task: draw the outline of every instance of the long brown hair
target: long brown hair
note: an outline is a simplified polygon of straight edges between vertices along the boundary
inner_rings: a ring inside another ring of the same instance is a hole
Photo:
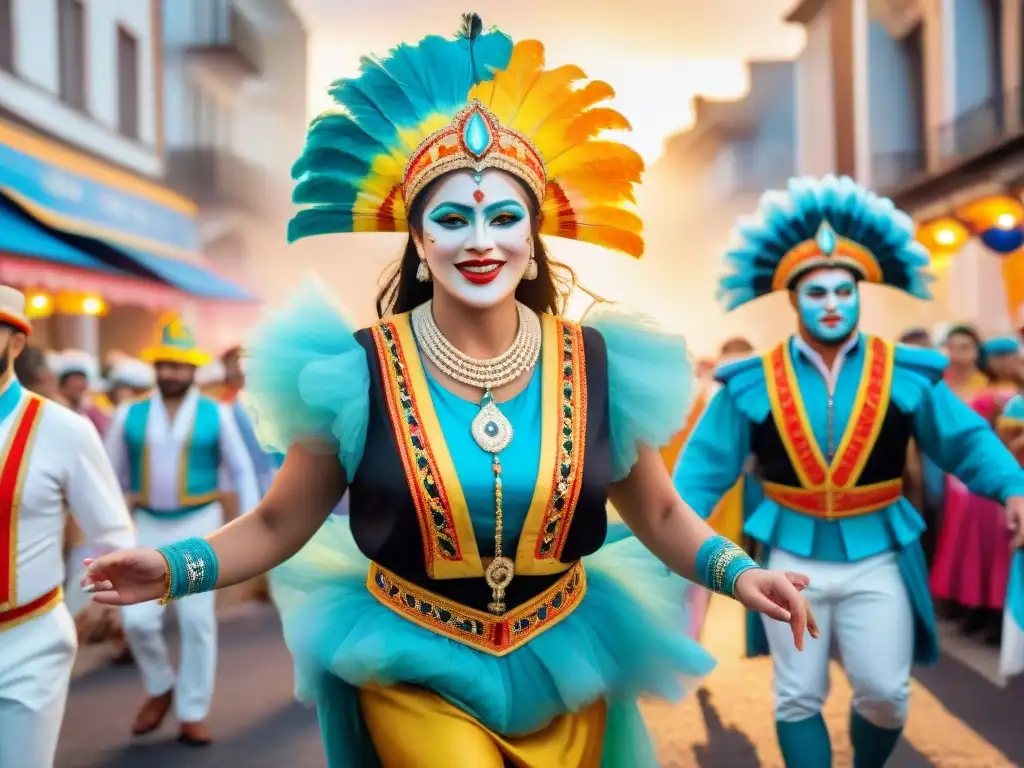
[[[413,240],[413,232],[419,238],[422,234],[422,222],[425,205],[433,189],[444,176],[432,182],[417,196],[407,214],[410,232],[402,257],[386,276],[376,299],[377,317],[407,312],[433,297],[433,282],[421,282],[415,277],[419,264],[419,256]],[[533,254],[537,264],[537,278],[532,280],[521,280],[515,291],[516,299],[537,313],[563,314],[570,296],[575,288],[579,286],[575,273],[569,266],[554,260],[549,255],[539,233],[540,216],[539,203],[536,198],[519,180],[515,179],[526,193],[532,222]]]

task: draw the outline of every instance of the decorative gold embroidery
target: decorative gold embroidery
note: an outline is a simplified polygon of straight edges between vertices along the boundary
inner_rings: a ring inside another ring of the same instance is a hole
[[[529,640],[560,622],[578,606],[586,591],[585,571],[581,562],[577,562],[561,578],[538,596],[499,617],[461,605],[405,580],[376,563],[371,563],[366,586],[378,601],[400,615],[424,628],[458,642],[495,656],[503,656],[520,647]]]
[[[392,425],[396,432],[396,442],[416,509],[425,548],[424,554],[428,573],[433,573],[434,557],[457,562],[463,558],[446,492],[429,439],[423,429],[417,402],[411,392],[404,352],[397,338],[397,329],[392,322],[382,321],[372,329],[384,384],[383,388]]]
[[[902,478],[874,484],[844,488],[834,486],[824,489],[802,489],[769,482],[762,483],[765,496],[786,508],[812,516],[833,519],[857,516],[880,510],[896,502],[903,494]]]
[[[864,339],[866,350],[865,369],[851,415],[851,425],[846,431],[836,453],[835,463],[831,469],[832,484],[842,487],[849,487],[856,483],[866,465],[881,429],[888,409],[894,368],[894,347],[878,337],[868,337]]]
[[[578,325],[558,319],[560,347],[558,366],[560,380],[558,405],[560,426],[558,436],[557,462],[555,466],[551,498],[544,516],[534,555],[538,559],[558,559],[562,553],[580,491],[585,450],[587,415],[586,376],[582,330]]]
[[[813,435],[796,378],[787,340],[765,355],[764,362],[768,392],[775,424],[800,483],[799,489],[772,484],[777,501],[786,498],[785,506],[811,515],[829,518],[854,516],[881,509],[892,496],[893,488],[891,482],[860,492],[856,487],[877,440],[889,407],[894,367],[894,350],[892,345],[876,337],[868,336],[864,338],[865,350],[864,368],[850,419],[832,462],[828,464]]]

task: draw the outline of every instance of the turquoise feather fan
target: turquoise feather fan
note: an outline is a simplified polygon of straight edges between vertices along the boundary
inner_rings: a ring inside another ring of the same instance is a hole
[[[862,275],[865,279],[889,285],[921,299],[931,298],[928,250],[915,239],[915,226],[910,216],[896,208],[891,200],[881,197],[859,185],[849,177],[828,175],[822,178],[795,178],[790,180],[787,191],[770,190],[762,196],[754,216],[741,218],[733,233],[733,244],[724,255],[729,272],[720,281],[718,297],[728,311],[778,289],[780,275],[787,285],[802,267],[827,265],[836,239],[854,244],[851,249],[871,261],[873,277]],[[797,248],[820,242],[823,226],[835,236],[820,250],[828,250],[827,255],[812,245],[809,250],[815,257],[797,264],[789,255]]]
[[[361,231],[399,231],[404,229],[404,208],[400,195],[396,196],[393,184],[383,180],[394,176],[395,164],[404,166],[407,158],[429,135],[450,122],[467,101],[467,95],[475,84],[491,80],[496,72],[508,67],[514,45],[509,37],[495,30],[484,32],[479,15],[465,13],[461,31],[453,40],[431,35],[415,45],[400,44],[386,58],[362,57],[358,77],[336,81],[328,91],[339,109],[321,114],[311,123],[303,153],[291,170],[296,183],[292,201],[304,207],[293,217],[288,230],[289,242],[318,234]]]

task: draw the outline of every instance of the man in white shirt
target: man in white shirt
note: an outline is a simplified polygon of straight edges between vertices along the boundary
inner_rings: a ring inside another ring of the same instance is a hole
[[[92,545],[103,552],[136,546],[135,534],[116,479],[95,428],[85,418],[22,387],[13,373],[13,363],[22,351],[32,328],[24,312],[25,297],[11,287],[0,286],[0,454],[0,766],[7,768],[47,768],[53,765],[77,645],[76,630],[62,592],[64,565],[62,552],[65,504]]]
[[[223,524],[219,480],[220,469],[226,466],[243,512],[251,510],[259,500],[254,470],[230,410],[198,392],[194,382],[196,369],[210,359],[197,349],[190,330],[177,319],[162,327],[160,343],[144,352],[143,358],[155,366],[156,389],[151,396],[119,407],[107,436],[106,449],[130,500],[141,547],[159,547],[184,538],[209,536]],[[214,592],[190,596],[175,603],[181,632],[181,664],[177,678],[171,665],[163,630],[164,606],[154,601],[123,608],[123,628],[141,674],[147,696],[131,728],[136,736],[158,729],[174,702],[180,726],[180,741],[199,747],[213,741],[205,722],[209,712],[215,681],[217,630]]]

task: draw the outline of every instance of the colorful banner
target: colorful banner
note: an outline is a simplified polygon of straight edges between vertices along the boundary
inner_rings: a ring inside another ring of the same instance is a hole
[[[0,122],[0,190],[35,216],[58,228],[170,255],[197,251],[199,246],[194,204],[155,182],[138,177],[7,124]]]

